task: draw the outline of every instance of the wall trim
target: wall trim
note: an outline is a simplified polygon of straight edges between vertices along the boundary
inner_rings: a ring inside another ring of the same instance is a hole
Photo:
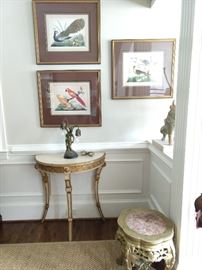
[[[159,173],[169,184],[172,184],[172,181],[164,172],[155,162],[151,162],[151,164]]]
[[[14,194],[7,196],[4,193],[1,199],[3,202],[1,205],[1,213],[4,220],[19,220],[40,219],[42,214],[44,205],[43,200],[43,195],[38,193],[36,194],[24,194],[16,196],[16,194]],[[109,196],[109,194],[100,193],[100,201],[103,212],[106,217],[118,217],[120,213],[123,208],[134,207],[149,207],[148,200],[143,198],[135,198],[129,194],[124,194],[121,197],[120,194],[116,194],[116,196]],[[93,194],[77,194],[73,196],[73,218],[92,218],[99,217],[99,215],[94,198]],[[51,195],[49,210],[47,215],[47,219],[55,219],[57,218],[62,219],[67,217],[67,205],[66,198],[65,194],[61,195]],[[33,200],[30,199],[29,195],[32,195]]]
[[[22,145],[8,145],[8,152],[0,151],[0,165],[11,164],[9,165],[16,164],[34,164],[34,156],[38,154],[57,153],[64,152],[65,148],[64,149],[64,144],[26,144]],[[85,143],[75,143],[73,148],[77,151],[87,150],[88,151],[105,151],[107,154],[112,153],[144,153],[148,151],[148,144],[150,144],[147,141],[143,142],[113,142],[107,143],[109,142]],[[115,162],[119,161],[124,162],[131,161],[140,162],[143,160],[139,159],[127,158],[128,159],[119,158],[115,159],[113,158],[109,159],[106,157],[107,162]]]
[[[163,152],[158,149],[158,148],[151,144],[149,146],[148,144],[148,149],[149,149],[151,154],[158,157],[159,158],[171,169],[173,168],[173,162],[172,158],[168,156]]]
[[[149,201],[148,199],[149,203],[149,206],[150,204],[151,208],[154,208],[159,211],[165,214],[166,215],[162,208],[160,206],[157,200],[154,195],[150,194]]]
[[[102,142],[82,143],[76,143],[75,141],[74,146],[75,150],[84,150],[82,149],[91,150],[96,150],[123,149],[144,149],[148,147],[148,142],[146,141],[136,141],[132,142]],[[8,145],[9,152],[12,153],[17,153],[17,152],[21,153],[25,152],[29,152],[58,151],[63,151],[65,148],[64,144],[17,144],[15,145]]]

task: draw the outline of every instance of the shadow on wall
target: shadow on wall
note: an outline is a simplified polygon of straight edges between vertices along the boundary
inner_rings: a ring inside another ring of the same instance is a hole
[[[132,2],[136,4],[136,5],[140,5],[141,6],[150,8],[151,6],[151,4],[152,0],[130,0],[130,2]]]

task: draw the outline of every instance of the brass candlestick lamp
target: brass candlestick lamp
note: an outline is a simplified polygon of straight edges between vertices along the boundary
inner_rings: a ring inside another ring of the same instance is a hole
[[[76,135],[76,137],[82,136],[81,135],[81,131],[78,126],[76,126],[68,125],[66,121],[64,121],[61,125],[60,127],[61,129],[66,131],[66,137],[65,142],[66,146],[66,150],[64,154],[64,158],[70,159],[78,157],[78,153],[73,150],[72,150],[71,146],[74,141]],[[73,132],[73,131],[75,130],[75,136]]]

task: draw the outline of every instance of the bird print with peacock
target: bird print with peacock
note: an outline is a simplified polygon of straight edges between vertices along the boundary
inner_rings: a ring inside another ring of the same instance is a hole
[[[76,15],[78,14],[68,14],[70,15],[64,14],[46,14],[46,23],[47,43],[47,47],[48,51],[89,51],[89,40],[88,19],[88,15],[83,14]]]

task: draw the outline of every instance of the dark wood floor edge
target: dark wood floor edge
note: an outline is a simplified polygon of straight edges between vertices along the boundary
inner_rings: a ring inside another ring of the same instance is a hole
[[[26,223],[41,222],[41,219],[31,219],[29,220],[1,220],[0,222],[8,224],[6,223]],[[61,219],[45,219],[44,223],[45,222],[60,222],[67,221],[67,219],[63,219],[65,218]],[[80,220],[94,220],[92,221],[98,220],[102,221],[102,218],[74,218],[73,221]],[[106,217],[105,220],[116,220],[119,218],[117,217]]]

